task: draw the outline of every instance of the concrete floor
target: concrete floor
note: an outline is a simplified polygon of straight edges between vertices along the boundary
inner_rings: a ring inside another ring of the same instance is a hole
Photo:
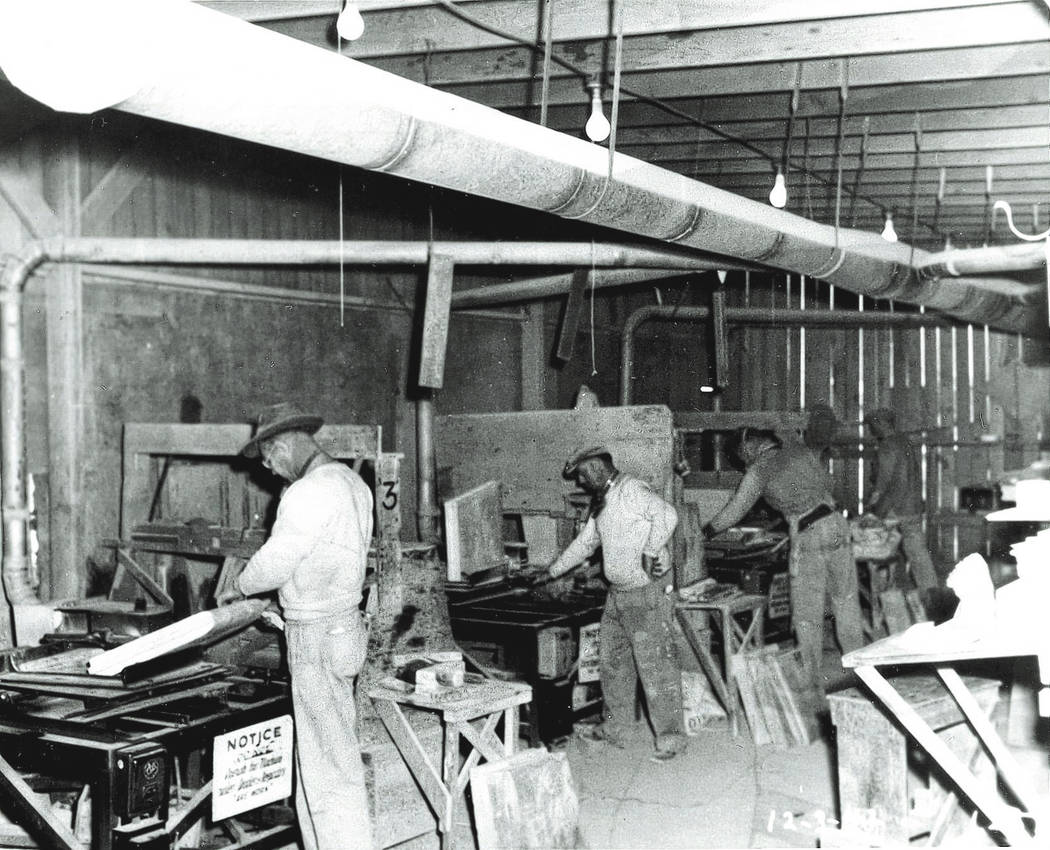
[[[580,846],[591,850],[687,848],[818,848],[817,832],[826,821],[837,817],[836,765],[831,731],[812,745],[781,748],[770,745],[755,748],[746,732],[734,738],[723,719],[703,728],[698,736],[690,738],[688,751],[665,763],[652,759],[652,740],[643,722],[625,750],[574,736],[556,748],[567,752],[580,803]],[[1050,764],[1045,743],[1010,749],[1050,810]],[[989,833],[960,816],[962,827],[948,834],[943,846],[996,847]]]

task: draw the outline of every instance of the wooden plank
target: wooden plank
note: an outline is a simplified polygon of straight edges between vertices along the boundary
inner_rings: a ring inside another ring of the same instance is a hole
[[[400,707],[389,699],[373,698],[373,706],[409,769],[416,780],[438,818],[443,820],[450,800],[450,794],[411,725],[407,721]]]
[[[123,549],[118,548],[117,553],[118,560],[124,569],[128,571],[157,604],[173,606],[173,601],[169,594],[149,576],[137,562]]]
[[[246,424],[126,423],[124,427],[124,457],[140,454],[235,457],[251,436],[253,426]],[[375,426],[355,425],[324,425],[315,437],[321,446],[341,458],[357,456],[374,457],[378,450],[378,438]]]
[[[912,588],[904,592],[904,597],[907,608],[911,618],[914,623],[926,622],[929,619],[927,615],[921,599],[921,591],[917,588]]]
[[[104,227],[127,201],[138,186],[147,178],[151,165],[147,148],[153,146],[157,141],[148,134],[145,139],[140,139],[133,150],[122,155],[93,187],[81,203],[80,216],[90,232],[95,232]]]
[[[955,79],[978,80],[985,78],[1045,74],[1050,68],[1050,56],[1037,43],[1015,46],[998,46],[903,52],[889,55],[858,56],[850,61],[850,110],[856,114],[863,113],[864,103],[854,100],[854,90],[866,87],[949,81]],[[693,68],[676,68],[631,71],[631,87],[659,100],[679,98],[682,91],[696,91],[700,80],[707,96],[765,92],[791,92],[798,65],[793,61],[773,61],[756,65],[724,65],[706,68],[700,74]],[[506,74],[491,74],[488,78],[499,82],[481,83],[477,82],[447,83],[442,85],[456,94],[498,107],[517,107],[539,101],[539,89],[526,79],[508,79]],[[809,89],[838,89],[841,80],[839,63],[816,59],[802,60],[804,86]],[[549,94],[552,103],[580,103],[578,77],[552,79]],[[405,68],[409,78],[421,79],[421,70]],[[922,109],[936,108],[935,97]],[[907,108],[901,105],[895,111]]]
[[[505,563],[502,527],[501,487],[498,481],[489,481],[454,497],[446,499],[444,503],[447,564],[447,578],[452,581],[459,581],[472,574],[494,568]]]
[[[817,88],[810,76],[820,73],[814,66],[842,56],[851,56],[851,65],[866,57],[890,58],[925,51],[941,51],[1029,44],[1046,41],[1050,34],[1045,13],[1027,1],[999,5],[847,18],[838,18],[781,24],[774,27],[722,27],[717,30],[694,30],[685,35],[665,33],[627,37],[623,41],[623,64],[633,75],[648,71],[685,68],[700,69],[782,62],[788,44],[793,62],[803,62],[803,85]],[[442,87],[497,76],[503,79],[527,79],[535,74],[533,50],[503,45],[464,52],[431,52],[425,68],[430,85]],[[585,43],[554,44],[553,55],[585,68],[602,68],[603,50],[607,49],[604,36]],[[372,57],[369,64],[407,78],[422,81],[423,68],[417,56]],[[561,75],[567,72],[556,66],[553,73]],[[787,76],[788,87],[795,76]],[[751,90],[767,90],[762,85]]]
[[[571,359],[579,327],[580,317],[583,307],[583,297],[589,281],[589,272],[585,269],[578,269],[572,273],[572,280],[564,307],[560,325],[556,350],[556,356],[559,360],[567,362]]]
[[[83,340],[83,292],[79,266],[62,263],[53,270],[46,291],[49,483],[51,517],[50,587],[46,590],[52,597],[65,598],[82,595],[86,578],[83,574],[87,547],[84,537],[85,509],[82,499],[82,480],[85,425],[85,354]],[[45,193],[56,208],[62,233],[70,237],[80,236],[80,201],[81,167],[79,147],[76,137],[68,134],[44,165]]]
[[[546,365],[547,360],[544,334],[545,304],[541,301],[525,305],[525,318],[522,323],[521,342],[521,383],[522,389],[521,410],[535,410],[547,408],[546,397],[547,370]]]
[[[425,308],[420,360],[419,386],[437,389],[443,387],[443,382],[454,269],[454,261],[450,256],[435,254],[430,257],[428,271]]]
[[[771,680],[775,697],[787,724],[787,730],[790,736],[790,744],[808,745],[810,740],[806,727],[801,715],[797,702],[780,666],[778,658],[772,654],[766,654],[762,659]]]
[[[656,0],[642,4],[627,4],[623,11],[623,30],[625,37],[762,25],[771,25],[878,14],[891,26],[893,13],[983,5],[989,0],[883,0],[814,0],[806,5],[775,0],[720,0],[705,3],[702,9],[678,0]],[[395,9],[362,10],[369,38],[345,45],[346,52],[355,58],[500,47],[507,40],[416,0],[400,1]],[[600,0],[572,0],[559,3],[555,36],[558,41],[583,41],[610,37],[608,7]],[[535,39],[538,25],[537,5],[529,0],[504,0],[500,2],[470,3],[465,9],[484,24],[526,39]],[[273,20],[254,9],[281,4],[233,2],[209,4],[248,20]],[[308,21],[299,20],[271,24],[275,30],[306,40],[316,37],[317,26]],[[320,13],[295,9],[296,19]],[[248,7],[246,15],[226,10]]]
[[[507,758],[476,767],[472,770],[470,780],[479,850],[496,850],[507,847],[544,849],[558,847],[575,847],[578,843],[576,832],[579,806],[566,753],[549,753],[544,749],[528,749]]]
[[[42,806],[37,795],[8,761],[0,755],[0,785],[4,790],[6,799],[30,825],[29,830],[32,835],[42,837],[49,846],[63,850],[85,850],[85,846],[67,826],[56,818],[49,806]]]
[[[892,635],[905,631],[912,623],[912,619],[902,591],[898,588],[892,588],[879,593],[879,600],[888,633]]]
[[[743,654],[737,654],[731,657],[731,675],[738,691],[753,741],[757,746],[773,742],[772,732],[767,727],[764,714],[760,706],[754,683],[750,675],[747,663]]]
[[[4,157],[0,162],[0,196],[15,213],[27,231],[37,239],[62,233],[63,223],[60,217],[42,195],[40,189],[25,171],[10,157]]]

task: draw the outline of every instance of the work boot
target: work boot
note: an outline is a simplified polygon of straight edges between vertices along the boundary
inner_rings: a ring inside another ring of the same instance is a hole
[[[668,761],[674,758],[678,754],[685,751],[687,745],[687,741],[685,735],[677,734],[667,734],[658,736],[656,744],[656,751],[652,759],[658,761]]]
[[[584,740],[596,742],[604,742],[621,749],[626,748],[627,744],[626,736],[606,721],[596,725],[589,726],[579,732],[579,736]]]

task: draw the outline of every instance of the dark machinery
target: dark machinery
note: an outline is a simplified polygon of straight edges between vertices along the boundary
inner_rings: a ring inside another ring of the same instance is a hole
[[[0,797],[30,835],[43,847],[82,850],[86,846],[40,794],[79,796],[78,808],[90,806],[89,820],[81,810],[76,820],[90,823],[90,848],[103,850],[171,848],[200,819],[215,787],[210,764],[217,737],[272,724],[291,739],[291,704],[286,683],[269,674],[254,675],[210,662],[198,648],[127,669],[121,676],[98,676],[80,672],[89,656],[109,647],[99,635],[54,635],[39,647],[13,649],[0,656]],[[236,846],[259,848],[294,839],[294,824],[259,829]],[[291,772],[290,744],[287,754],[271,753],[278,759],[262,767],[267,758],[260,751],[243,761],[245,775],[276,774],[275,766]],[[284,788],[271,782],[279,794],[288,795]],[[254,800],[273,801],[263,793]],[[231,790],[226,782],[223,800]]]

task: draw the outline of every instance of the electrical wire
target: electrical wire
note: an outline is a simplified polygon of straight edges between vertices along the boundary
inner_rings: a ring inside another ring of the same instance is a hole
[[[745,139],[725,131],[663,101],[639,91],[621,85],[620,92],[638,102],[647,104],[709,132],[723,140],[759,156],[775,166],[778,160],[775,156]],[[455,17],[475,28],[523,47],[537,53],[545,51],[543,46],[480,20],[460,8],[451,0],[435,0],[436,4]],[[585,81],[594,75],[552,52],[551,61]],[[832,186],[833,180],[801,167],[797,161],[791,160],[790,165],[797,170],[801,170],[823,185]],[[884,207],[876,201],[864,195],[857,195],[860,199],[884,212]],[[940,238],[940,233],[924,220],[919,220],[921,224]]]

